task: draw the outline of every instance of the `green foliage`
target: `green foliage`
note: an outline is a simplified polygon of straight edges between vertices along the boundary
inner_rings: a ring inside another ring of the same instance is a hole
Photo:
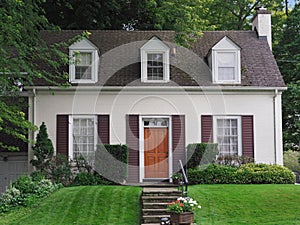
[[[85,172],[82,172],[78,173],[72,183],[72,185],[76,186],[89,185],[113,185],[114,183],[101,176],[96,172],[90,173]]]
[[[197,143],[193,144],[189,144],[187,147],[187,157],[188,161],[187,166],[188,168],[192,168],[202,165],[210,163],[214,161],[217,154],[218,154],[217,145],[218,144],[202,143]]]
[[[285,166],[291,170],[295,172],[296,172],[300,173],[300,152],[296,151],[289,150],[289,151],[284,152],[283,158],[284,166]]]
[[[128,147],[125,145],[116,145],[102,144],[104,145],[99,145],[97,146],[97,150],[95,156],[95,170],[102,176],[108,179],[117,183],[122,183],[127,179],[128,161]]]
[[[36,138],[36,142],[32,149],[33,149],[34,155],[34,159],[31,160],[32,165],[42,172],[48,167],[49,161],[52,157],[54,152],[54,148],[53,147],[52,142],[48,137],[47,129],[45,123],[43,122],[40,127],[39,132]]]
[[[214,164],[210,164],[202,168],[198,169],[188,169],[188,178],[190,184],[289,184],[295,182],[295,178],[293,173],[288,169],[284,167],[279,165],[275,165],[259,164],[250,163],[242,165],[238,168],[229,166]]]
[[[62,184],[62,185],[66,186],[70,184],[72,180],[72,172],[70,163],[67,156],[60,154],[55,155],[57,156],[53,156],[49,162],[49,165],[47,169],[47,177],[49,177],[53,182]]]
[[[52,184],[51,180],[43,179],[37,180],[33,180],[31,176],[20,176],[16,181],[12,183],[11,187],[6,190],[3,194],[0,200],[0,212],[6,212],[12,209],[17,206],[30,206],[36,203],[38,200],[47,196],[59,187],[59,186]]]
[[[193,198],[187,197],[181,197],[174,201],[169,203],[167,207],[167,211],[171,212],[175,214],[179,214],[183,212],[194,212],[196,208],[197,209],[200,209],[201,207],[196,200],[191,199]]]
[[[299,36],[300,28],[300,3],[297,3],[294,8],[290,13],[287,18],[283,29],[281,38],[278,43],[274,49],[274,53],[279,67],[285,81],[287,83],[288,89],[287,91],[283,92],[282,98],[283,114],[283,134],[284,150],[294,150],[299,151],[300,149],[299,145],[300,125],[300,46],[300,34]]]

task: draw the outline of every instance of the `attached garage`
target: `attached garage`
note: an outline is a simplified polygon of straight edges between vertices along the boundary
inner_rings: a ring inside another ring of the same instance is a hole
[[[28,157],[26,152],[1,152],[0,155],[0,193],[4,192],[6,189],[10,184],[10,183],[14,181],[21,175],[27,174],[28,170]]]

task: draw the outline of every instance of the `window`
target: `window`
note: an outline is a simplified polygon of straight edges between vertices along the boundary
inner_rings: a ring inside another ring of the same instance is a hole
[[[79,54],[74,57],[76,57],[75,64],[75,80],[85,79],[90,80],[92,79],[92,53],[90,52],[80,52]]]
[[[70,137],[71,142],[70,145],[71,149],[70,154],[70,158],[73,159],[77,157],[82,156],[88,161],[86,162],[92,163],[94,162],[95,154],[97,139],[97,130],[96,126],[97,122],[97,117],[95,116],[70,116],[70,124],[71,128],[70,131],[71,139]]]
[[[141,49],[141,81],[144,82],[168,82],[169,80],[169,47],[162,42],[162,41],[155,37],[154,37],[146,43]]]
[[[219,155],[240,155],[242,154],[241,149],[241,124],[240,117],[216,117],[214,118],[215,132],[215,142],[219,144],[218,145]]]
[[[69,72],[70,78],[70,82],[73,83],[94,83],[98,81],[98,72],[99,60],[98,51],[96,47],[89,41],[86,39],[84,39],[79,42],[74,43],[74,44],[69,47],[70,60]]]
[[[148,54],[147,57],[147,80],[163,80],[163,54]]]
[[[232,41],[229,38],[225,37],[212,48],[212,52],[208,59],[212,72],[212,79],[213,83],[224,84],[240,84],[241,80],[241,69],[240,48]]]

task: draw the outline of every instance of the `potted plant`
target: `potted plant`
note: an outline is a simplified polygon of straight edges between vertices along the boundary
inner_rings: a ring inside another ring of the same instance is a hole
[[[181,197],[174,201],[169,203],[166,210],[170,212],[170,220],[172,224],[190,224],[194,222],[194,210],[199,209],[202,207],[196,201],[191,198],[187,197]]]
[[[182,178],[182,174],[180,173],[177,173],[173,174],[171,178],[172,178],[173,185],[174,184],[178,184],[180,180],[181,182]]]

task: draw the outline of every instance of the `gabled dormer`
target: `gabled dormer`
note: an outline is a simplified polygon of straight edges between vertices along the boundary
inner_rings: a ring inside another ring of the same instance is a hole
[[[168,82],[169,80],[170,67],[169,56],[170,48],[159,39],[157,37],[153,37],[153,38],[143,45],[140,50],[141,54],[141,81],[144,82]]]
[[[240,50],[242,49],[229,38],[225,36],[225,37],[218,42],[211,50],[211,52],[208,58],[209,64],[212,71],[212,79],[213,83],[218,84],[241,84],[241,57]]]
[[[98,71],[99,61],[98,48],[91,42],[85,38],[77,42],[76,42],[69,47],[70,64],[69,69],[69,81],[72,83],[96,83],[98,80]]]

